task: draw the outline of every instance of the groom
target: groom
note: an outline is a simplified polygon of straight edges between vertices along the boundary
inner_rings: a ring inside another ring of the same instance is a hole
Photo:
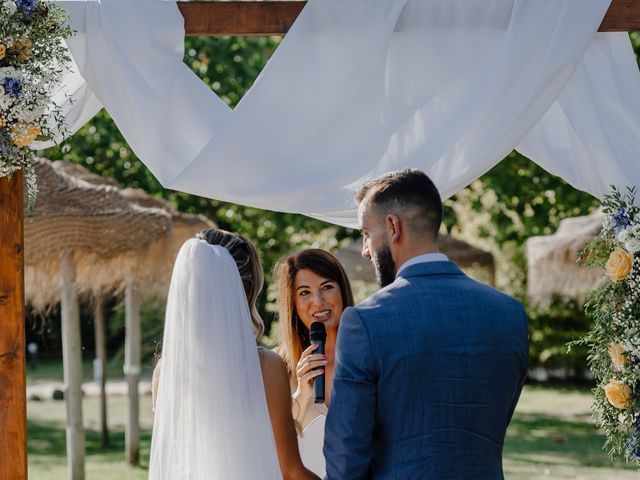
[[[345,310],[339,327],[332,398],[326,425],[324,449],[328,480],[387,479],[502,479],[502,449],[506,431],[521,391],[527,370],[528,339],[526,315],[520,303],[497,290],[468,277],[437,248],[437,237],[442,217],[442,205],[439,192],[426,174],[417,170],[400,170],[366,183],[357,194],[359,222],[363,237],[363,253],[374,265],[381,290],[359,305]]]

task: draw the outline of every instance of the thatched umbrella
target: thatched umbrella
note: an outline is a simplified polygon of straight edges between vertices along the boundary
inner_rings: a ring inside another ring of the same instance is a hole
[[[54,168],[76,178],[87,182],[94,185],[108,185],[116,187],[118,182],[114,178],[102,176],[94,173],[90,171],[86,168],[79,164],[71,161],[60,160],[54,162]]]
[[[143,271],[136,267],[136,256],[149,256],[148,248],[160,238],[166,237],[171,228],[171,215],[164,210],[144,208],[131,203],[121,195],[120,191],[106,182],[88,182],[69,173],[69,164],[39,160],[36,166],[39,182],[39,197],[33,212],[25,216],[25,269],[26,299],[33,307],[40,310],[59,301],[62,291],[58,278],[63,258],[68,258],[75,267],[75,283],[81,286],[81,291],[96,293],[121,286],[125,277],[144,278]]]
[[[553,235],[533,237],[527,240],[526,249],[528,270],[527,274],[528,296],[533,303],[540,305],[548,305],[555,295],[565,299],[575,299],[581,304],[592,289],[599,286],[604,280],[603,272],[599,270],[588,270],[580,267],[577,262],[579,253],[586,241],[597,237],[601,230],[602,223],[605,217],[599,210],[587,216],[570,218],[562,220],[557,231]]]
[[[489,252],[480,249],[449,235],[439,235],[438,240],[439,249],[463,269],[472,269],[479,268],[488,271],[492,284],[495,284],[495,265],[493,255]],[[375,274],[372,266],[370,262],[361,256],[362,240],[358,239],[350,242],[344,247],[337,251],[336,255],[343,265],[348,274],[350,279],[370,283],[375,282]]]
[[[161,209],[146,209],[129,203],[114,186],[91,184],[64,172],[63,165],[40,159],[36,164],[40,194],[34,210],[25,217],[25,299],[37,309],[61,302],[64,376],[66,387],[68,469],[79,478],[84,477],[84,437],[82,417],[82,369],[78,297],[79,285],[92,292],[100,292],[107,288],[112,288],[122,282],[122,272],[107,267],[108,262],[116,262],[118,258],[132,257],[132,251],[144,251],[159,237],[166,236],[171,224],[171,216]],[[125,274],[133,274],[129,268]]]
[[[166,298],[174,261],[182,244],[200,230],[217,227],[215,223],[203,215],[183,213],[178,211],[173,204],[165,200],[152,196],[145,191],[140,189],[128,188],[121,190],[121,195],[132,204],[142,208],[155,209],[160,209],[168,213],[171,217],[171,227],[166,237],[158,238],[146,252],[146,257],[139,263],[146,266],[144,278],[146,295],[162,299]],[[160,250],[162,251],[162,261],[158,263],[158,257],[155,253]]]

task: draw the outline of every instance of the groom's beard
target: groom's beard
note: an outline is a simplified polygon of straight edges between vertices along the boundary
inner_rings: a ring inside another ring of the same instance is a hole
[[[371,259],[374,267],[377,283],[380,288],[383,288],[392,283],[395,279],[395,265],[389,245],[387,243],[381,247],[379,251],[375,252]]]

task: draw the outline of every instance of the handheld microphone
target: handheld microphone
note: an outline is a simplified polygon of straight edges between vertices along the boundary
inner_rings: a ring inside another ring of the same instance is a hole
[[[326,330],[324,324],[321,322],[312,322],[310,329],[310,341],[312,345],[317,344],[318,346],[314,354],[325,354],[324,349],[326,337]],[[314,403],[325,403],[325,375],[323,372],[322,374],[314,378]]]

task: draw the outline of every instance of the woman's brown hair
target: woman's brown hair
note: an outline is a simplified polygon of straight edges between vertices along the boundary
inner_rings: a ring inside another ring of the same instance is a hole
[[[344,269],[337,258],[329,252],[319,249],[308,249],[283,257],[277,264],[274,271],[274,278],[277,282],[278,294],[279,325],[281,342],[278,350],[291,373],[295,370],[302,353],[310,344],[308,330],[296,312],[294,295],[296,274],[301,270],[308,269],[321,276],[336,282],[339,287],[344,307],[353,306],[354,302],[350,283]]]

